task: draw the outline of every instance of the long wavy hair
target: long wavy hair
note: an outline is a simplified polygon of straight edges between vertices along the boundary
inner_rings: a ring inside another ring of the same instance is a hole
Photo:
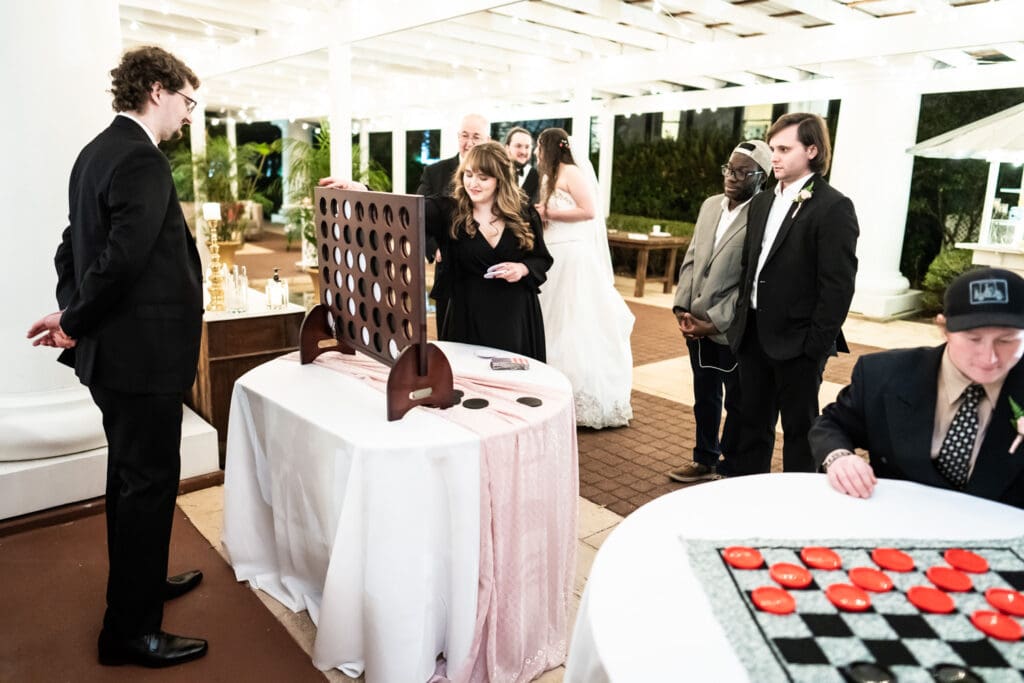
[[[569,164],[576,165],[570,146],[568,133],[560,128],[548,128],[541,132],[537,139],[538,157],[538,171],[545,179],[541,195],[541,203],[545,204],[555,189],[559,169],[562,164]]]
[[[527,251],[533,250],[534,237],[529,225],[523,214],[523,207],[526,197],[514,178],[511,160],[504,146],[494,141],[489,141],[475,146],[466,153],[455,175],[453,197],[456,204],[451,227],[451,237],[457,240],[460,227],[471,237],[476,235],[479,225],[473,217],[473,203],[465,189],[462,176],[469,169],[496,178],[496,185],[492,215],[503,220],[506,228],[512,230],[521,248]]]

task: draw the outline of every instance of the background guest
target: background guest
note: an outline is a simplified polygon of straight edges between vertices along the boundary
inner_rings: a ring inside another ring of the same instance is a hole
[[[459,182],[456,172],[466,153],[477,144],[490,140],[489,124],[486,118],[478,114],[468,114],[461,121],[458,132],[458,153],[450,158],[443,159],[424,168],[416,193],[426,196],[443,195],[451,195]],[[435,263],[433,286],[428,296],[436,301],[436,325],[439,340],[449,339],[445,326],[451,284],[447,272],[443,250],[439,248],[437,241],[431,235],[425,247],[427,259]]]
[[[750,200],[766,186],[771,167],[771,150],[764,141],[752,140],[737,145],[721,170],[724,177],[724,193],[709,197],[701,207],[691,241],[680,268],[673,310],[686,341],[693,380],[696,439],[692,463],[671,471],[668,476],[675,481],[691,483],[730,475],[741,421],[737,361],[728,344],[729,335],[734,333],[733,321],[739,290],[742,255]],[[727,416],[720,440],[719,433],[724,394]]]
[[[815,463],[824,469],[832,486],[846,495],[869,498],[879,477],[908,480],[942,488],[949,488],[1024,508],[1024,413],[1019,413],[1011,401],[1024,406],[1024,279],[1010,271],[986,268],[967,272],[948,285],[943,312],[935,319],[947,342],[937,347],[894,350],[862,356],[854,366],[851,382],[817,420],[809,435]],[[853,453],[856,447],[869,450],[869,462]]]
[[[529,203],[534,204],[538,201],[539,175],[536,169],[531,163],[533,140],[532,136],[527,129],[520,127],[514,127],[506,135],[504,143],[509,155],[513,161],[519,185],[527,196]]]
[[[760,193],[750,202],[734,334],[729,340],[739,361],[742,427],[733,465],[736,475],[769,472],[775,439],[775,427],[780,414],[784,433],[783,470],[808,472],[814,469],[806,434],[818,413],[818,392],[825,361],[836,349],[847,350],[840,332],[853,296],[857,266],[856,247],[859,230],[852,202],[825,181],[831,154],[830,138],[823,118],[807,113],[790,113],[779,118],[768,131],[767,140],[772,150],[771,164],[778,183],[773,193]]]
[[[566,131],[551,127],[538,136],[537,158],[542,179],[541,202],[537,208],[545,222],[545,240],[555,260],[540,296],[547,342],[549,363],[565,374],[573,385],[577,424],[598,429],[626,425],[633,415],[631,406],[632,358],[629,338],[635,318],[615,289],[604,218],[596,211],[597,181],[589,162],[584,158],[580,167],[574,158]]]

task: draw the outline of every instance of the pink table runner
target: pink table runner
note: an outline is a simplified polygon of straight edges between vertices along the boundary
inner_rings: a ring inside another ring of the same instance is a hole
[[[575,570],[578,460],[573,401],[544,386],[515,382],[510,374],[456,375],[454,387],[464,393],[463,399],[484,398],[490,405],[476,411],[459,405],[447,410],[422,408],[471,430],[480,437],[480,551],[477,613],[470,653],[465,663],[449,663],[454,675],[447,679],[443,665],[431,683],[450,681],[457,683],[530,681],[566,660],[568,617]],[[384,392],[389,368],[362,355],[348,356],[333,353],[320,356],[314,363],[360,379]],[[525,396],[539,398],[543,405],[532,408],[515,400]],[[298,353],[286,357],[298,360]]]

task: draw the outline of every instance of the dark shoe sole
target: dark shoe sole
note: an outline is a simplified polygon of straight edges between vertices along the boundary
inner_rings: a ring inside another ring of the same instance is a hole
[[[165,668],[193,661],[207,655],[208,648],[204,647],[194,652],[181,655],[172,659],[154,659],[119,653],[99,653],[99,663],[104,666],[138,665],[148,668]]]

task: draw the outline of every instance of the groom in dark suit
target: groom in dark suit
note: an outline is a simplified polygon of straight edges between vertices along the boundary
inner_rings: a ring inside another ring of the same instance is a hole
[[[458,133],[459,152],[455,155],[439,161],[424,168],[416,193],[424,196],[437,195],[451,196],[454,190],[454,183],[462,180],[454,178],[462,159],[471,148],[480,143],[490,140],[490,127],[487,119],[478,114],[469,114],[462,119]],[[429,296],[436,301],[436,325],[439,339],[444,340],[448,338],[444,324],[446,317],[451,285],[444,260],[445,255],[439,250],[436,241],[429,237],[425,246],[426,258],[435,262],[434,281]]]
[[[109,569],[106,597],[107,607],[98,643],[100,664],[164,667],[202,657],[207,651],[206,640],[176,636],[161,631],[163,602],[193,589],[203,577],[197,570],[166,579],[172,520],[180,474],[180,447],[183,397],[196,376],[203,309],[202,278],[199,255],[182,213],[167,160],[156,144],[179,134],[182,125],[189,122],[200,80],[183,62],[158,47],[142,47],[127,53],[111,74],[115,120],[81,151],[72,170],[69,186],[69,223],[56,254],[58,311],[36,322],[29,331],[35,345],[63,347],[61,361],[72,366],[102,412],[108,455],[105,505]]]
[[[515,168],[519,185],[528,198],[530,205],[538,203],[539,189],[539,176],[535,166],[531,162],[533,139],[529,131],[521,127],[513,127],[506,135],[504,143]]]
[[[779,118],[768,131],[767,140],[772,152],[772,170],[778,182],[773,191],[756,194],[750,205],[736,314],[733,324],[737,335],[729,339],[739,363],[742,425],[733,470],[737,475],[769,472],[775,437],[775,426],[780,414],[784,433],[783,462],[784,471],[814,471],[806,434],[818,413],[818,391],[825,362],[838,346],[846,351],[840,332],[852,299],[857,266],[856,247],[859,230],[852,202],[822,179],[829,167],[831,148],[828,131],[820,116],[804,113],[790,113]]]
[[[1024,418],[1019,408],[1024,402],[1024,279],[1007,270],[986,268],[966,272],[950,284],[945,294],[944,313],[935,318],[946,339],[946,344],[931,348],[902,349],[862,356],[853,369],[851,384],[842,390],[835,403],[827,406],[809,434],[815,463],[825,469],[832,487],[855,497],[870,497],[878,477],[909,480],[932,486],[957,490],[1024,509],[1024,446],[1018,436],[1024,432]],[[852,453],[855,447],[869,450],[869,462]]]

